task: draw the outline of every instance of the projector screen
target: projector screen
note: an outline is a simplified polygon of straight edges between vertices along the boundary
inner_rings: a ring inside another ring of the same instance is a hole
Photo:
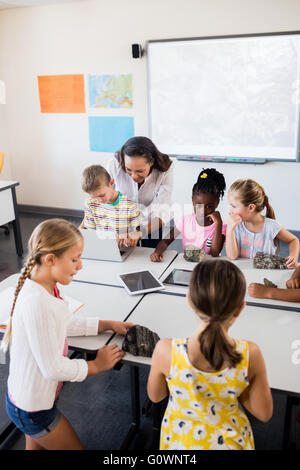
[[[258,35],[250,35],[154,41],[147,42],[149,125],[149,135],[158,148],[167,154],[186,159],[205,159],[246,162],[283,161],[295,161],[299,160],[300,32],[289,33],[269,33]]]

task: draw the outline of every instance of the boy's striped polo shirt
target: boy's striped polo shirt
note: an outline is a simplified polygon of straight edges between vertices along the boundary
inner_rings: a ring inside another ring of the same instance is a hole
[[[85,228],[95,229],[108,232],[112,232],[116,234],[129,232],[134,230],[141,225],[141,218],[139,209],[137,204],[130,200],[119,191],[119,196],[115,202],[111,204],[98,203],[94,198],[87,198],[85,205],[84,224]]]

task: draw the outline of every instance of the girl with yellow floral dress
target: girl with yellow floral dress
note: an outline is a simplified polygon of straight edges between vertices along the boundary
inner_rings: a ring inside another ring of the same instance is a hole
[[[187,298],[190,305],[198,317],[198,328],[194,335],[189,338],[159,340],[155,348],[152,359],[152,365],[148,381],[148,396],[154,402],[159,402],[169,394],[168,405],[163,418],[161,427],[160,450],[167,450],[213,450],[218,449],[243,450],[254,449],[254,441],[251,426],[243,407],[260,420],[266,422],[272,417],[273,403],[264,361],[261,351],[255,343],[243,340],[235,340],[228,335],[228,330],[238,317],[245,305],[246,282],[242,273],[237,266],[227,260],[215,259],[201,262],[196,266],[192,274]]]

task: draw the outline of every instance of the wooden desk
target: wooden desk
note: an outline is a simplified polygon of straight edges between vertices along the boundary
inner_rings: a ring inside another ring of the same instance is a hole
[[[1,180],[0,183],[0,226],[12,222],[14,234],[16,250],[18,255],[21,256],[23,255],[23,249],[21,233],[19,221],[18,209],[17,205],[16,192],[15,188],[20,184],[15,181],[5,181]]]

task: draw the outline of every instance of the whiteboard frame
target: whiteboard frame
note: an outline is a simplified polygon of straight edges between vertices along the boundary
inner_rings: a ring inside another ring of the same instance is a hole
[[[247,38],[255,37],[276,36],[283,36],[300,35],[300,30],[295,31],[285,31],[275,32],[255,33],[231,35],[204,36],[198,37],[164,39],[146,40],[147,71],[147,80],[148,122],[148,135],[152,140],[151,111],[151,99],[150,66],[148,58],[148,54],[149,46],[154,43],[177,42],[184,42],[188,41],[224,39]],[[191,161],[206,161],[228,163],[259,164],[263,164],[269,162],[285,162],[300,163],[300,105],[299,110],[297,148],[296,157],[295,159],[261,158],[250,158],[236,157],[236,161],[234,161],[235,157],[231,158],[224,157],[200,156],[193,155],[193,156],[186,155],[170,154],[169,156],[177,159]]]

